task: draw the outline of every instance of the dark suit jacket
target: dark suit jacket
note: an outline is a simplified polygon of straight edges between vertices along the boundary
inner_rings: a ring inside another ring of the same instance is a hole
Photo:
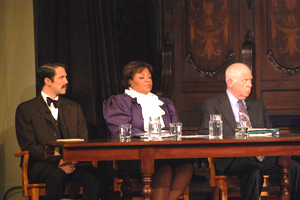
[[[235,135],[235,129],[237,128],[236,123],[229,99],[226,92],[225,92],[217,96],[207,99],[202,103],[201,114],[200,126],[199,130],[199,134],[209,134],[209,126],[210,114],[221,114],[223,123],[223,135]],[[270,120],[265,106],[262,101],[249,97],[244,101],[246,101],[247,109],[251,122],[253,128],[272,128],[272,124]],[[232,162],[234,158],[219,158],[214,160],[215,162],[217,171],[222,172],[225,170],[228,165]]]
[[[59,97],[59,111],[58,115],[59,127],[57,122],[52,115],[47,105],[41,95],[40,95],[30,100],[22,103],[17,108],[15,118],[15,125],[18,142],[22,150],[28,150],[30,153],[29,167],[28,171],[30,180],[33,180],[47,164],[58,164],[59,160],[46,160],[44,154],[44,141],[54,141],[59,138],[82,138],[86,140],[88,139],[88,133],[86,123],[80,106],[78,103]]]

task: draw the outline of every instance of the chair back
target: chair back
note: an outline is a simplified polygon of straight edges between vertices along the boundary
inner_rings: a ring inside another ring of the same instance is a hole
[[[240,195],[239,186],[240,188],[240,181],[236,176],[216,175],[215,169],[214,158],[210,157],[208,159],[210,175],[210,187],[213,188],[213,198],[211,199],[217,200],[221,199],[222,200],[227,200],[229,196],[230,197],[239,197]],[[268,175],[264,175],[264,180],[263,189],[261,193],[261,197],[263,196],[274,197],[278,197],[279,192],[279,188],[275,183],[270,181]],[[232,190],[237,192],[228,193],[228,187],[230,186],[238,189]],[[271,192],[268,191],[270,190]]]
[[[39,200],[40,195],[41,196],[45,196],[46,194],[46,184],[44,183],[29,183],[28,178],[28,171],[29,155],[29,151],[22,151],[20,147],[20,152],[14,154],[15,157],[21,157],[22,161],[21,165],[22,167],[22,193],[26,200]],[[66,187],[65,191],[65,195],[68,195],[70,199],[75,199],[75,196],[80,194],[81,195],[83,191],[83,188],[77,184],[73,183],[69,183]],[[97,162],[93,162],[94,165]]]

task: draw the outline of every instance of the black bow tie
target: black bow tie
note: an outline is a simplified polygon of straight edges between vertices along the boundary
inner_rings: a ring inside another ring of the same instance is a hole
[[[47,97],[47,103],[49,107],[51,104],[52,102],[55,108],[56,108],[60,107],[59,106],[58,100],[54,100],[49,97]]]

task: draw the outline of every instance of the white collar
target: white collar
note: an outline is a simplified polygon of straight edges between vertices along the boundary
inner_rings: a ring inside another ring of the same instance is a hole
[[[46,92],[41,91],[41,95],[48,106],[47,101],[47,97],[48,97],[52,99],[50,96],[45,93]],[[59,96],[58,96],[54,99],[52,100],[58,100],[59,98]]]
[[[165,113],[165,111],[159,106],[162,106],[164,103],[157,98],[159,97],[150,92],[146,95],[138,92],[129,87],[128,89],[125,89],[125,94],[129,95],[130,97],[135,98],[137,99],[137,103],[141,105],[142,109],[142,113],[144,120],[144,130],[147,131],[148,129],[149,117],[160,117],[161,121],[161,126],[162,128],[165,127],[162,117]]]

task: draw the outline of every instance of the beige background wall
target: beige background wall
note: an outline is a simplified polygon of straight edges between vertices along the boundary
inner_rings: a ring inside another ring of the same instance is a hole
[[[0,0],[0,199],[3,199],[5,191],[15,186],[21,186],[21,171],[19,167],[19,158],[14,158],[14,153],[19,151],[18,144],[16,140],[14,124],[14,118],[15,110],[18,104],[35,96],[35,68],[34,45],[33,6],[32,0]],[[23,199],[22,197],[21,190],[15,190],[15,192],[9,193],[8,200],[18,200]]]

